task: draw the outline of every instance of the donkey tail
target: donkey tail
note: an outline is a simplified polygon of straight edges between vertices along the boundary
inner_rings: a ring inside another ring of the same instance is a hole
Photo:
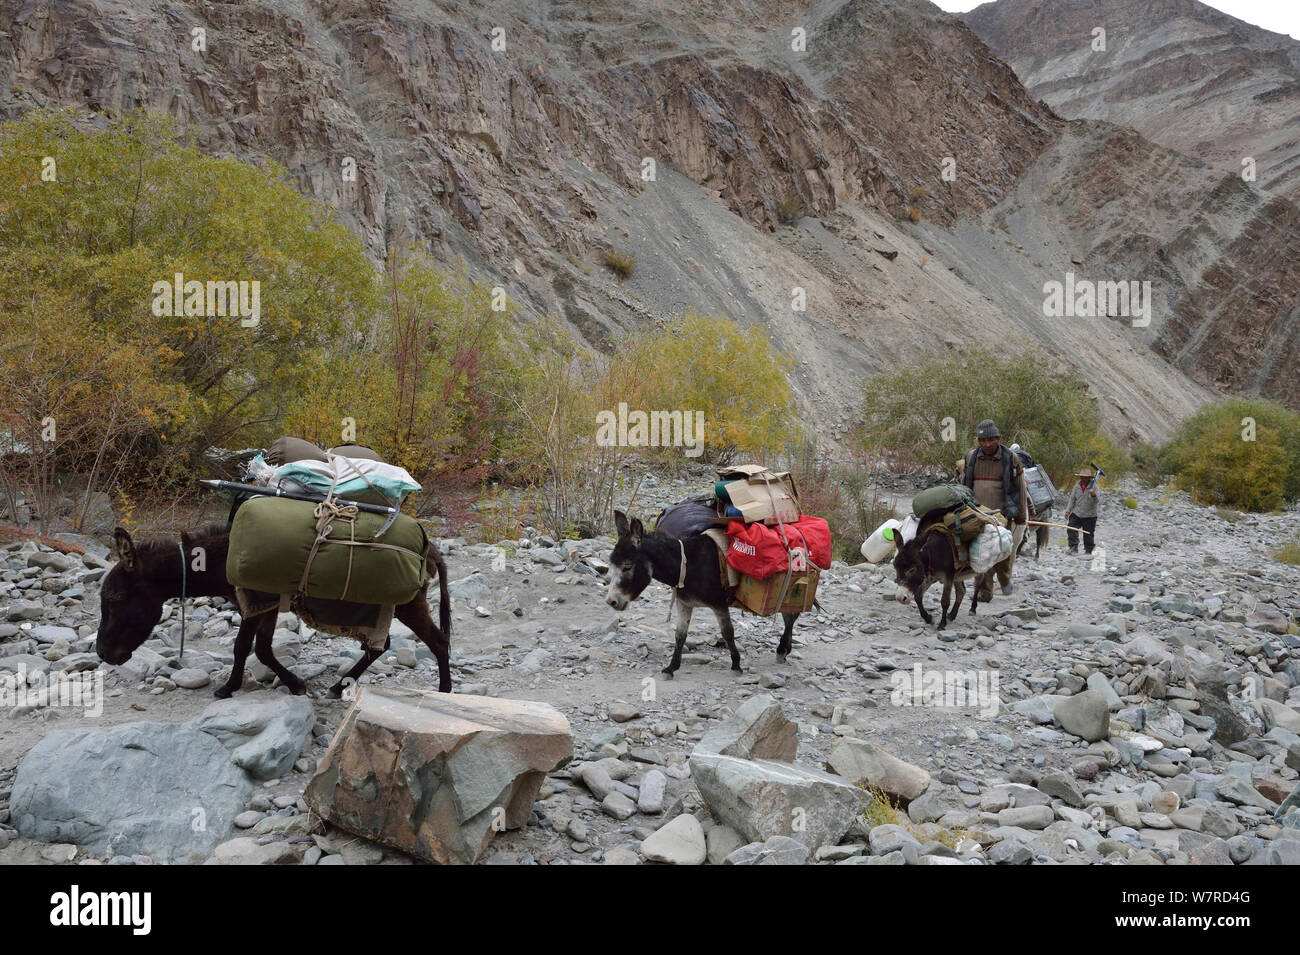
[[[436,542],[431,542],[429,558],[436,568],[438,573],[440,598],[439,611],[439,625],[445,640],[450,644],[451,632],[451,612],[447,565]]]

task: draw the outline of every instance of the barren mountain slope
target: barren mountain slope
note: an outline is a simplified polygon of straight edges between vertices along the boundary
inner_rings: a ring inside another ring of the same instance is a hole
[[[1255,159],[1258,185],[1294,200],[1300,197],[1300,41],[1244,23],[1195,0],[996,0],[961,16],[993,51],[1012,65],[1033,96],[1042,98],[1064,117],[1102,119],[1136,128],[1156,143],[1187,153],[1228,172],[1242,173],[1244,157]],[[1094,29],[1105,29],[1106,50],[1093,50]]]
[[[1270,318],[1263,302],[1295,298],[1296,277],[1282,261],[1259,261],[1250,288],[1267,288],[1262,298],[1229,281],[1244,246],[1252,230],[1274,229],[1274,248],[1296,241],[1289,203],[1262,219],[1250,189],[1204,217],[1220,188],[1211,171],[1099,125],[1070,132],[1092,151],[1061,150],[1063,126],[965,26],[922,0],[842,0],[806,5],[748,0],[632,6],[568,3],[267,0],[240,4],[0,0],[0,116],[44,105],[71,105],[95,112],[143,107],[170,112],[198,129],[202,146],[216,153],[276,158],[311,193],[335,205],[380,257],[392,242],[427,239],[438,257],[502,284],[533,312],[563,315],[597,347],[690,305],[766,327],[797,356],[796,386],[809,418],[833,435],[849,423],[862,375],[895,361],[975,342],[1033,344],[1087,370],[1115,430],[1155,439],[1207,394],[1172,363],[1216,384],[1296,397],[1281,368],[1296,336]],[[1057,279],[1081,256],[1099,279],[1178,277],[1156,297],[1174,309],[1144,330],[1115,327],[1093,336],[1042,315],[1042,282]],[[1206,373],[1207,323],[1242,344],[1229,365]],[[619,285],[595,264],[603,247],[635,254],[636,274]],[[1055,245],[1051,257],[1002,235],[1002,219]],[[779,225],[777,205],[795,195],[809,214],[794,228]],[[1081,186],[1052,192],[1051,176],[1069,173]],[[807,293],[807,311],[791,308],[796,287]],[[195,27],[205,28],[206,51],[193,51]],[[341,175],[348,158],[356,161],[356,182]],[[910,205],[919,207],[920,225],[904,219]]]

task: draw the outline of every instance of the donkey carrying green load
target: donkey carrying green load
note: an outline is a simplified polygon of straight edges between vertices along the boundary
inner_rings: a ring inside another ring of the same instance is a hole
[[[124,528],[115,530],[116,564],[105,577],[101,593],[101,620],[95,649],[106,663],[123,664],[148,637],[161,618],[164,600],[194,596],[223,596],[239,608],[241,617],[230,678],[215,694],[227,698],[242,685],[245,664],[250,649],[295,695],[306,691],[303,682],[275,659],[271,646],[278,611],[292,611],[311,627],[363,641],[363,656],[329,692],[336,697],[390,646],[389,629],[394,616],[412,629],[438,660],[440,692],[450,692],[450,604],[446,566],[436,544],[429,541],[418,521],[397,511],[400,498],[385,506],[299,492],[221,482],[201,482],[236,490],[250,500],[237,498],[228,527],[212,525],[174,539],[136,544]],[[430,576],[437,574],[440,592],[439,622],[434,624],[425,594]]]

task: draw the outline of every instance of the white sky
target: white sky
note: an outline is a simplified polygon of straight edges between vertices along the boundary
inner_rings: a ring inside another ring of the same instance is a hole
[[[1300,41],[1300,0],[1208,0],[1207,5],[1236,18],[1270,31],[1287,34]],[[982,0],[931,0],[947,12],[965,12],[979,5]],[[1144,0],[1128,0],[1134,3],[1140,3]]]

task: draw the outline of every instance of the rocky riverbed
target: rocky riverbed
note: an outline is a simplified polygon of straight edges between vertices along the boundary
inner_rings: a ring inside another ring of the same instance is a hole
[[[1300,863],[1300,808],[1277,814],[1300,774],[1300,568],[1275,561],[1272,552],[1298,529],[1297,513],[1240,517],[1193,505],[1183,493],[1132,485],[1109,493],[1092,557],[1068,555],[1059,530],[1038,560],[1020,558],[1013,590],[937,631],[896,600],[891,568],[837,563],[821,579],[818,610],[799,617],[788,662],[774,658],[780,621],[732,611],[745,673],[733,674],[711,613],[696,614],[682,668],[672,681],[659,673],[669,657],[668,588],[656,583],[622,615],[603,602],[610,538],[556,542],[540,536],[488,545],[443,539],[454,601],[452,655],[456,692],[547,702],[563,713],[573,730],[574,760],[546,777],[527,826],[497,834],[483,857],[490,864],[683,862],[1285,864]],[[301,797],[348,705],[324,691],[360,651],[353,642],[317,634],[284,615],[275,636],[276,654],[309,683],[309,695],[294,700],[255,662],[235,700],[215,704],[211,694],[230,664],[237,617],[218,601],[191,600],[184,660],[178,659],[179,618],[173,604],[151,640],[123,666],[101,664],[93,651],[106,549],[70,556],[27,542],[0,549],[0,674],[68,672],[102,683],[101,712],[25,694],[0,710],[0,862],[129,863],[197,861],[314,864],[411,863],[412,858],[320,824]],[[780,835],[755,842],[727,823],[700,744],[740,730],[760,712],[797,746],[796,767],[832,771],[877,793],[842,835],[818,845]],[[111,820],[114,788],[128,776],[191,791],[199,824],[143,835]],[[436,670],[428,650],[395,622],[392,649],[362,680],[362,685],[436,688]],[[38,821],[68,789],[98,786],[105,819]],[[698,490],[698,482],[662,482],[642,491],[644,515]],[[139,735],[134,747],[116,750],[110,775],[95,732]],[[92,733],[45,746],[40,741],[65,729]]]

